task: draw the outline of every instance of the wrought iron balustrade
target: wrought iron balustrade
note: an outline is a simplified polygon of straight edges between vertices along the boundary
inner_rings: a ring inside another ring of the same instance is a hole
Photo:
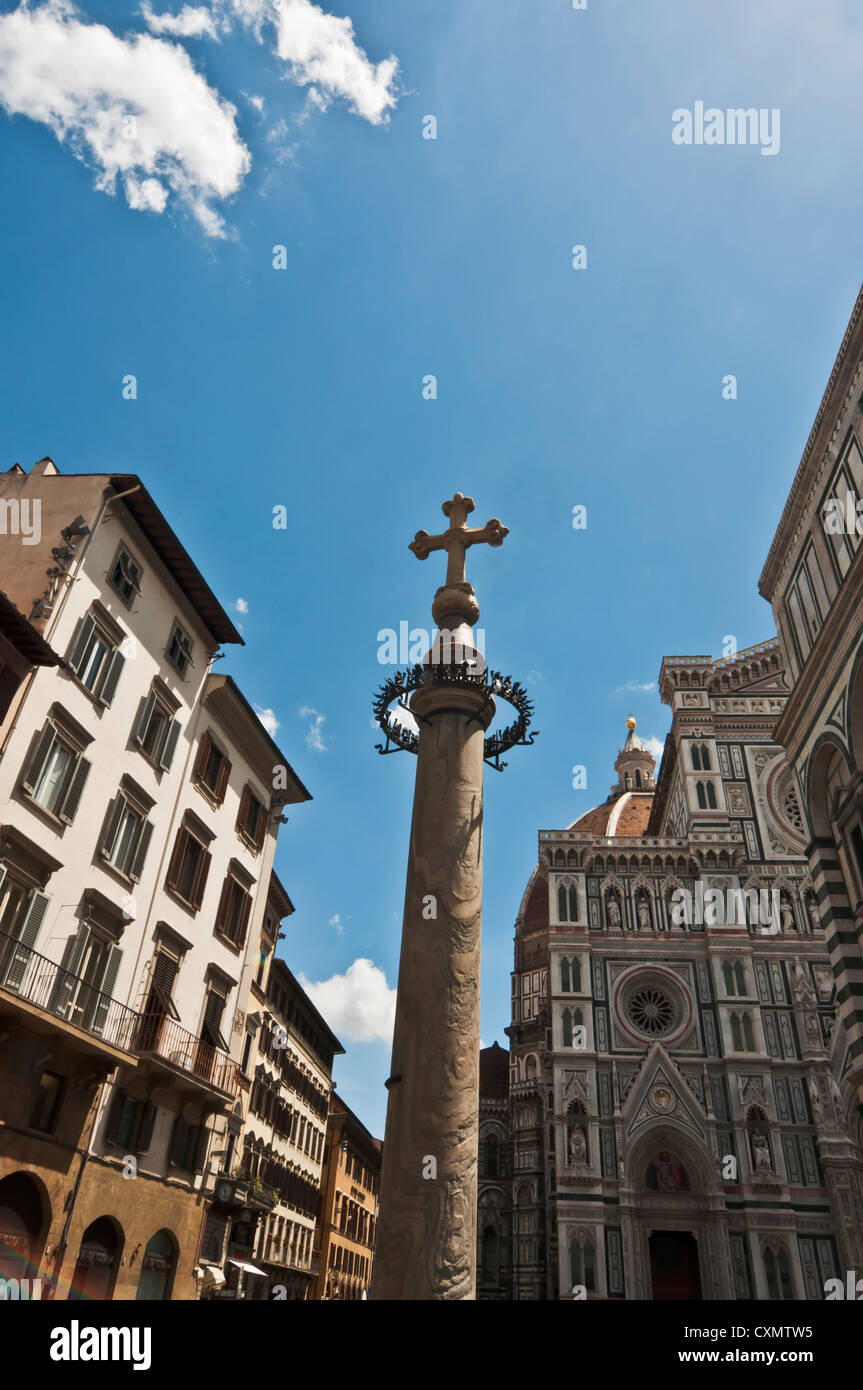
[[[133,1049],[138,1016],[135,1011],[92,986],[84,977],[71,973],[7,933],[0,932],[0,991],[11,994],[104,1041],[112,1046],[128,1051]]]
[[[230,1055],[189,1032],[166,1015],[158,1012],[148,1012],[140,1015],[134,1045],[136,1051],[155,1055],[213,1087],[230,1095],[236,1095],[238,1090],[238,1065]]]

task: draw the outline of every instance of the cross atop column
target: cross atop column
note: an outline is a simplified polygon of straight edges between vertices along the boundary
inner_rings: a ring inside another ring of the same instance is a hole
[[[418,531],[409,547],[420,560],[426,559],[433,550],[447,550],[447,567],[445,587],[461,586],[466,583],[465,569],[466,549],[477,543],[487,543],[496,547],[501,545],[509,530],[496,518],[492,518],[481,528],[468,528],[465,523],[467,516],[476,508],[473,499],[457,492],[453,498],[442,503],[442,512],[451,520],[447,532],[431,536],[424,530]]]

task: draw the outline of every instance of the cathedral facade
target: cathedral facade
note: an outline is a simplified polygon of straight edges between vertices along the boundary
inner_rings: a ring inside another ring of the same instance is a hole
[[[810,836],[791,768],[773,733],[791,693],[781,646],[775,639],[719,661],[703,656],[666,657],[661,666],[660,694],[673,713],[659,776],[631,721],[615,766],[617,780],[608,799],[565,829],[540,831],[538,860],[523,897],[516,924],[509,1082],[512,1166],[512,1297],[518,1299],[823,1299],[825,1282],[863,1265],[863,1162],[857,1142],[857,1090],[843,1070],[848,1046],[837,1016],[834,977],[807,852]]]

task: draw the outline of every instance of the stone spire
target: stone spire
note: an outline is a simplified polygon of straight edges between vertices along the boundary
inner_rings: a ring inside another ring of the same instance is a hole
[[[611,792],[616,795],[631,791],[642,791],[653,792],[655,788],[654,771],[656,761],[635,733],[637,723],[631,713],[626,720],[628,735],[623,747],[619,752],[614,765],[619,781],[611,787]]]

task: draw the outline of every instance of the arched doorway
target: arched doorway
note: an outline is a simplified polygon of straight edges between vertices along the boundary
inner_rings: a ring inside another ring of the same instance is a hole
[[[724,1252],[726,1237],[713,1202],[719,1191],[718,1176],[703,1139],[669,1119],[640,1135],[627,1160],[633,1184],[632,1199],[623,1203],[631,1212],[633,1236],[630,1271],[633,1296],[647,1300],[715,1300],[732,1296],[726,1285]],[[659,1078],[651,1090],[651,1100],[659,1108],[675,1103],[668,1078]]]
[[[114,1220],[104,1216],[94,1221],[83,1233],[69,1293],[69,1301],[111,1301],[122,1247],[122,1235]]]
[[[687,1231],[654,1230],[650,1235],[649,1243],[652,1296],[653,1300],[698,1300],[702,1298],[697,1243],[692,1233]]]
[[[18,1172],[0,1180],[0,1279],[31,1279],[37,1276],[49,1221],[47,1199],[37,1182],[26,1172]]]
[[[177,1251],[176,1243],[171,1233],[165,1229],[160,1229],[150,1239],[143,1254],[141,1273],[136,1294],[136,1300],[165,1301],[170,1299],[176,1265]]]

